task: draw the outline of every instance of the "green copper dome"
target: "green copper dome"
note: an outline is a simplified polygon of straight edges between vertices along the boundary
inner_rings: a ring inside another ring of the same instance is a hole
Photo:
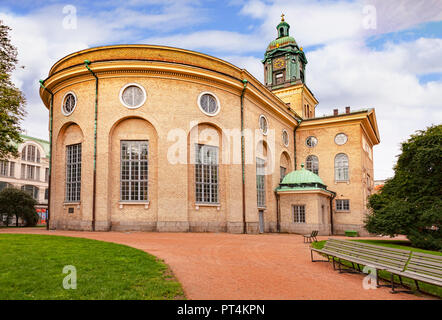
[[[285,36],[276,39],[270,42],[270,43],[268,46],[267,50],[270,50],[275,48],[284,46],[288,44],[292,44],[296,46],[297,46],[297,44],[294,38],[290,36]]]
[[[286,175],[281,183],[281,185],[291,185],[316,184],[325,185],[321,178],[316,174],[310,171],[305,169],[302,164],[302,168],[299,170],[293,171],[289,173]]]
[[[335,194],[333,191],[327,190],[327,187],[322,180],[318,175],[308,170],[304,169],[303,163],[300,170],[293,171],[289,173],[285,176],[283,180],[276,189],[276,191],[286,192],[299,191],[323,191],[327,192],[331,194]]]

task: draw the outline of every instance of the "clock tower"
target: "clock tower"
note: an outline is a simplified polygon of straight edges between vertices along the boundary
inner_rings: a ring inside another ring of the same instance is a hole
[[[303,51],[297,44],[294,38],[289,35],[290,26],[284,19],[284,15],[282,15],[281,21],[276,28],[277,29],[278,37],[270,43],[267,48],[263,62],[264,66],[265,80],[265,85],[272,90],[279,88],[286,87],[295,84],[305,83],[305,65],[307,64],[307,60]]]
[[[306,79],[305,72],[307,61],[304,51],[289,34],[290,25],[284,19],[284,14],[282,14],[281,21],[277,26],[277,38],[269,43],[262,62],[264,65],[264,85],[270,90],[304,118],[311,118],[315,116],[315,108],[318,102],[311,91],[307,87],[305,83]]]

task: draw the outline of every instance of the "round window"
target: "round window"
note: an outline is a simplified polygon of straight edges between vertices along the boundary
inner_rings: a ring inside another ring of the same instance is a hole
[[[202,112],[206,114],[207,115],[212,116],[217,115],[220,109],[219,102],[216,96],[210,93],[204,92],[199,95],[198,102],[198,104]]]
[[[286,147],[289,145],[289,136],[287,130],[284,129],[282,135],[283,142]]]
[[[335,143],[338,145],[342,145],[346,143],[348,139],[347,135],[343,133],[340,133],[335,136]]]
[[[267,134],[268,129],[268,125],[266,117],[263,115],[261,115],[259,119],[259,126],[261,131],[264,135]]]
[[[146,93],[144,89],[144,88],[137,84],[129,84],[125,86],[124,86],[120,92],[120,99],[123,104],[124,105],[129,108],[137,108],[144,104],[144,103],[146,99]]]
[[[73,92],[69,92],[67,93],[66,93],[63,99],[62,106],[62,110],[63,114],[67,116],[71,114],[74,110],[76,106],[77,100],[75,95]]]
[[[309,136],[306,140],[306,145],[309,147],[314,147],[316,146],[318,142],[317,138],[313,136]]]

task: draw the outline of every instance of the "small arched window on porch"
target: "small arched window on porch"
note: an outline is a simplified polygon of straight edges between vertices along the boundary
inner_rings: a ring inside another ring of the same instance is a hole
[[[348,181],[349,179],[349,164],[348,157],[345,153],[341,153],[336,155],[335,160],[335,181]]]
[[[319,170],[319,161],[317,156],[313,155],[309,155],[306,160],[306,169],[316,174],[318,174]]]

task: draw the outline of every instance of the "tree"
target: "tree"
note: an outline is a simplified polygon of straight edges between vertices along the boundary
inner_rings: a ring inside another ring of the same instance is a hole
[[[405,234],[414,246],[426,249],[442,250],[442,231],[441,227],[442,217],[442,125],[434,125],[423,131],[419,131],[401,145],[401,152],[394,170],[394,177],[386,182],[380,193],[372,195],[369,199],[369,206],[372,210],[372,214],[368,215],[365,224],[366,229],[372,233],[393,236],[399,234]]]
[[[13,188],[4,188],[0,193],[0,217],[6,217],[6,221],[8,224],[9,219],[15,216],[16,220],[16,226],[18,226],[19,217],[24,220],[26,226],[35,226],[38,221],[38,215],[35,209],[36,201],[28,192],[19,189]]]
[[[16,144],[22,141],[20,137],[21,130],[20,123],[23,119],[25,115],[25,99],[20,90],[15,87],[11,80],[11,74],[15,69],[17,62],[17,50],[11,43],[9,37],[9,32],[11,29],[0,20],[0,160],[4,159],[11,155],[15,157],[18,156]]]

